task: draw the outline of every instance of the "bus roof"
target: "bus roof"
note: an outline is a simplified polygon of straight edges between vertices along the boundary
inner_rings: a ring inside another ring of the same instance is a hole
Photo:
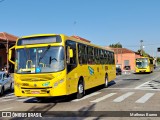
[[[152,57],[143,57],[139,58],[135,58],[138,59],[144,59],[142,58],[146,59],[144,58],[153,59],[153,57]]]
[[[90,41],[88,40],[84,41],[86,40],[81,40],[81,37],[77,37],[76,35],[76,37],[72,36],[68,36],[64,34],[32,34],[34,35],[24,36],[21,37],[17,40],[25,38],[38,37],[43,36],[47,36],[60,35],[62,38],[62,36],[67,38],[68,39],[78,42],[83,44],[90,45],[94,47],[100,48],[106,50],[110,51],[111,52],[115,52],[113,50],[105,48],[105,47],[100,46],[90,43]],[[84,38],[83,37],[83,39],[84,39]],[[88,43],[88,41],[89,41],[89,42]]]

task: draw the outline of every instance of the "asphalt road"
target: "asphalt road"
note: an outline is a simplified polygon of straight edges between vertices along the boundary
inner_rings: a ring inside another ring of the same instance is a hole
[[[102,119],[106,119],[106,116],[109,115],[108,119],[118,119],[122,120],[123,119],[128,120],[127,116],[132,116],[132,111],[137,111],[139,112],[148,111],[149,115],[153,115],[147,118],[147,120],[153,119],[159,119],[153,111],[160,111],[160,76],[160,72],[157,68],[153,73],[147,74],[125,74],[118,76],[114,81],[110,83],[108,88],[98,87],[87,91],[85,96],[80,99],[75,99],[74,96],[62,97],[48,98],[44,101],[38,101],[35,97],[29,98],[19,97],[15,97],[13,93],[6,92],[4,96],[0,98],[0,111],[16,111],[20,112],[25,111],[31,112],[32,111],[43,111],[43,113],[47,113],[47,111],[53,111],[48,113],[49,115],[57,113],[55,114],[59,117],[56,119],[61,119],[65,120],[60,116],[70,116],[64,118],[67,119]],[[141,119],[146,120],[146,117],[138,116],[140,120]],[[80,116],[78,117],[71,117],[72,116],[76,116],[77,114]],[[123,118],[115,117],[112,116],[120,116]],[[135,116],[128,119],[135,119]],[[52,119],[50,115],[47,119]],[[71,112],[65,112],[63,111],[73,111]],[[9,119],[18,119],[16,117],[14,118]],[[92,113],[89,111],[95,111]],[[96,112],[100,110],[102,112]],[[45,117],[40,119],[46,119]],[[80,111],[81,115],[78,114]],[[87,115],[91,117],[88,118]],[[24,119],[29,119],[28,117]],[[160,115],[160,112],[157,114]],[[10,118],[6,118],[4,119],[8,119]],[[141,115],[143,114],[138,113]],[[139,114],[134,114],[137,115]]]

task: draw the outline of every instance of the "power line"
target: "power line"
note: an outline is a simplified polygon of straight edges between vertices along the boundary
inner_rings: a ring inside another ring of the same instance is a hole
[[[143,46],[149,46],[156,45],[160,45],[160,43],[155,43],[153,44],[146,44]]]
[[[143,44],[143,46],[153,46],[160,45],[160,43],[156,43],[152,44]],[[139,47],[139,45],[124,45],[122,46],[129,47]]]

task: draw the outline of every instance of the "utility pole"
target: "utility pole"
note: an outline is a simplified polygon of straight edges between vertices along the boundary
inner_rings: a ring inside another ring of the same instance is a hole
[[[118,46],[116,46],[117,53],[116,54],[116,65],[118,65]]]
[[[118,58],[119,48],[118,50],[119,41],[116,45],[116,51],[117,49],[116,58],[116,65],[118,65]]]
[[[9,70],[9,66],[8,55],[9,50],[8,52],[9,46],[9,40],[3,32],[3,34],[4,36],[6,41],[4,45],[5,45],[6,49],[7,58],[6,63],[7,61],[6,66],[6,71],[8,74]]]
[[[8,53],[9,45],[9,41],[7,37],[7,45],[6,49],[7,57],[7,66],[6,70],[7,68],[7,73],[9,73],[9,65],[8,56],[9,54]]]
[[[140,55],[143,55],[143,40],[140,40],[140,44],[141,42],[140,47]]]

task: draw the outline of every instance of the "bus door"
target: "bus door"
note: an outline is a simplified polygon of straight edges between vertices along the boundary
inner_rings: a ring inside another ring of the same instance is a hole
[[[76,52],[76,42],[68,40],[67,42],[66,40],[66,60],[67,64],[66,62],[67,66],[67,90],[69,94],[76,92],[77,88],[78,73],[77,68],[77,61],[76,57],[77,59],[76,55],[77,57]]]

